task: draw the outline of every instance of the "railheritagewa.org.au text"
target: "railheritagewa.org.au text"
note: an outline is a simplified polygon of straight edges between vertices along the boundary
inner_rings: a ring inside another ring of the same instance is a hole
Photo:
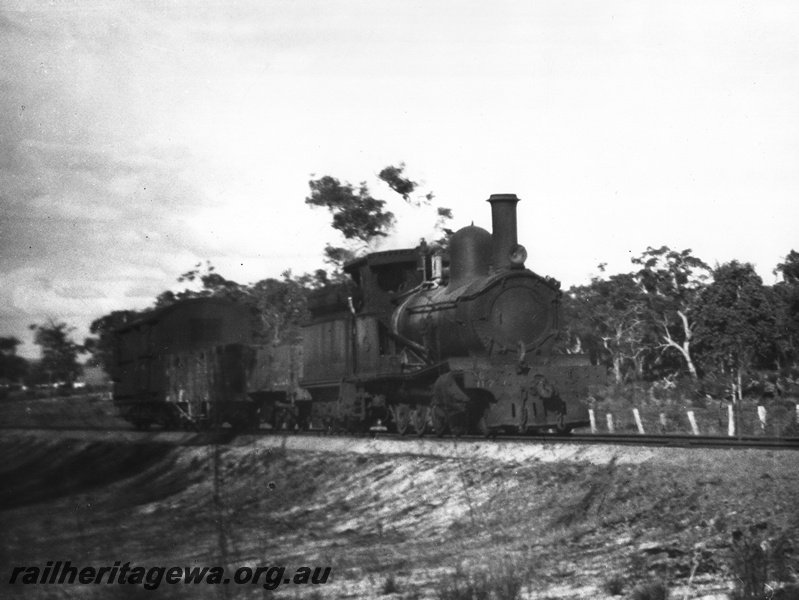
[[[48,561],[45,566],[13,566],[8,583],[19,585],[68,585],[72,584],[141,585],[148,590],[158,589],[162,584],[173,585],[243,585],[260,586],[271,591],[283,585],[327,584],[332,567],[312,567],[304,566],[291,571],[284,567],[273,566],[239,567],[233,571],[220,566],[174,566],[170,567],[133,565],[129,562],[115,561],[112,566],[75,566],[69,561]]]

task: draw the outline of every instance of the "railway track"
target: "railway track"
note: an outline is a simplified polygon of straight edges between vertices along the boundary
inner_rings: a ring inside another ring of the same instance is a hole
[[[749,436],[732,437],[724,436],[702,436],[674,434],[653,435],[649,434],[595,434],[573,433],[569,435],[542,434],[531,436],[508,435],[493,437],[490,441],[499,443],[544,444],[617,445],[647,447],[795,450],[799,450],[799,437],[784,438]],[[136,436],[144,438],[161,437],[159,434],[191,440],[192,444],[203,443],[226,443],[239,438],[271,436],[290,436],[347,438],[401,441],[411,446],[420,439],[430,442],[450,443],[454,440],[463,443],[484,442],[488,440],[484,436],[438,437],[429,435],[421,438],[417,436],[402,436],[384,431],[370,431],[359,435],[345,434],[332,434],[319,431],[291,432],[276,432],[269,429],[247,432],[241,432],[227,428],[198,432],[155,429],[144,431],[123,427],[113,428],[98,426],[54,426],[28,425],[18,426],[0,425],[0,431],[56,431],[80,433],[103,432],[110,434],[117,432],[125,432],[125,437]]]
[[[755,448],[788,449],[799,450],[799,438],[781,438],[750,436],[733,437],[723,436],[702,436],[670,434],[659,435],[641,434],[573,434],[569,436],[543,436],[547,442],[555,441],[560,442],[586,444],[605,444],[638,446],[695,448]]]

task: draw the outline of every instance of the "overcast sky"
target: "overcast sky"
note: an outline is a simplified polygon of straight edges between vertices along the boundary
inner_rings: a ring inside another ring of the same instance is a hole
[[[510,192],[519,195],[519,238],[529,251],[528,267],[570,285],[586,283],[601,261],[613,272],[630,270],[629,258],[651,247],[690,248],[710,265],[735,259],[754,263],[767,284],[774,283],[773,268],[799,241],[799,2],[593,1],[253,1],[122,2],[69,0],[5,2],[0,10],[0,331],[26,341],[21,353],[35,356],[27,326],[51,317],[73,325],[81,342],[91,320],[115,309],[143,307],[199,261],[210,260],[221,274],[242,283],[320,267],[324,242],[337,242],[327,214],[304,205],[310,175],[331,175],[356,184],[364,180],[401,215],[396,234],[384,247],[412,246],[431,233],[432,212],[404,210],[375,177],[382,167],[404,161],[410,175],[436,194],[435,204],[454,209],[454,228],[474,223],[490,229],[489,194]]]

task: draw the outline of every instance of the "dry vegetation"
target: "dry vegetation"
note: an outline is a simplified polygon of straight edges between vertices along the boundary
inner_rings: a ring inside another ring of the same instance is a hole
[[[108,399],[110,394],[106,392],[98,392],[67,397],[61,397],[55,394],[49,397],[28,398],[22,397],[0,401],[0,427],[52,427],[81,429],[86,427],[116,429],[132,429],[131,425],[119,416],[119,411],[113,402]]]
[[[509,445],[490,458],[465,449],[453,456],[363,454],[305,450],[242,439],[227,445],[174,445],[70,439],[69,435],[17,434],[2,439],[0,529],[4,532],[0,560],[4,582],[13,564],[43,565],[50,559],[99,566],[118,560],[145,565],[332,566],[330,581],[325,585],[283,586],[271,593],[258,586],[162,586],[156,591],[114,586],[5,586],[0,595],[48,598],[143,597],[242,598],[437,598],[442,600],[540,598],[638,598],[727,597],[748,561],[744,554],[760,547],[767,585],[779,589],[797,578],[795,545],[799,536],[799,470],[794,452],[651,450],[643,461],[630,450],[595,450],[580,457],[554,448],[549,460],[526,460]],[[749,589],[739,582],[736,593],[743,598]]]
[[[607,430],[606,415],[612,414],[616,433],[634,433],[638,431],[632,410],[637,408],[647,433],[692,434],[687,412],[692,411],[701,435],[727,435],[729,397],[719,389],[703,389],[704,382],[677,381],[664,380],[652,383],[637,382],[614,386],[603,386],[595,388],[591,405],[595,412],[598,429],[602,432]],[[762,390],[754,389],[745,396],[737,408],[739,416],[738,425],[740,434],[751,436],[785,437],[798,436],[797,407],[799,400],[799,385],[786,385],[786,395],[764,395]],[[758,417],[758,405],[766,409],[765,427]]]

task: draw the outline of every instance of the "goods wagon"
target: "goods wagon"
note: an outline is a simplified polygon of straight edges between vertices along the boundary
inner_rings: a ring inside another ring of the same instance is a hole
[[[252,344],[252,324],[250,311],[244,306],[217,298],[192,298],[170,305],[116,331],[116,355],[112,378],[114,382],[114,398],[123,416],[140,429],[155,423],[165,428],[198,427],[227,424],[238,429],[255,429],[263,421],[274,427],[291,426],[297,421],[302,398],[296,383],[300,374],[302,348],[295,345],[280,347],[260,346]]]

